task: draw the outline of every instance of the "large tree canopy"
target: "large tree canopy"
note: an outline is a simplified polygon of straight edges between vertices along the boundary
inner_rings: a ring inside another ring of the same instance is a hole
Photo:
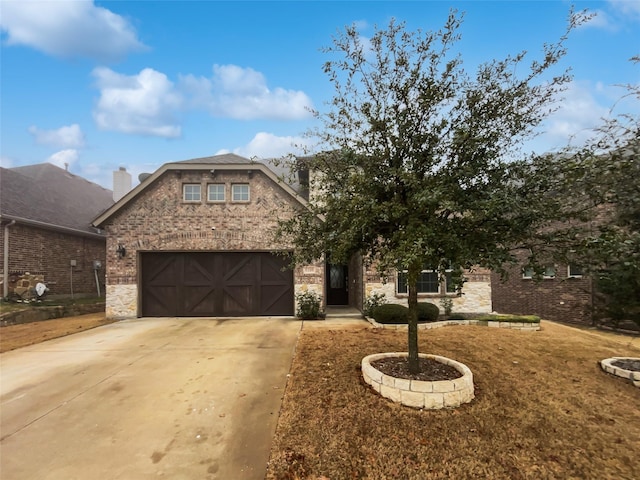
[[[407,31],[404,24],[393,21],[366,41],[354,27],[347,27],[325,51],[330,58],[323,67],[336,91],[327,113],[318,115],[323,125],[316,133],[325,152],[305,159],[311,174],[311,209],[280,224],[280,233],[295,245],[297,261],[313,261],[328,252],[334,261],[347,261],[354,252],[362,253],[384,273],[393,268],[407,270],[409,293],[409,362],[412,372],[418,369],[416,305],[418,275],[425,265],[443,272],[446,267],[469,268],[478,265],[500,270],[513,258],[513,245],[527,245],[532,233],[547,224],[553,213],[548,206],[548,184],[527,182],[531,169],[520,148],[552,110],[554,102],[570,77],[566,71],[551,75],[565,51],[568,34],[582,20],[571,12],[567,30],[556,43],[544,44],[540,59],[525,65],[526,52],[481,64],[474,75],[466,74],[461,57],[455,52],[462,16],[453,10],[441,31]]]

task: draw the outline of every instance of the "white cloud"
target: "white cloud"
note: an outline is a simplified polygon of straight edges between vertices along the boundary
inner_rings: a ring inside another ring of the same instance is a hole
[[[262,132],[258,132],[254,137],[247,145],[233,149],[233,153],[249,158],[257,157],[262,159],[275,158],[279,158],[289,154],[300,155],[305,153],[305,148],[311,146],[311,142],[309,139],[297,136],[285,136],[281,137],[270,133]],[[224,149],[216,152],[216,155],[232,152],[230,150]]]
[[[54,154],[50,156],[47,160],[47,162],[51,163],[61,168],[66,168],[74,164],[78,160],[79,156],[79,152],[74,149],[65,149]]]
[[[604,119],[627,113],[638,115],[640,111],[638,102],[628,97],[624,98],[625,90],[616,86],[607,86],[599,82],[571,82],[558,104],[559,108],[543,124],[544,133],[534,140],[537,151],[553,151],[569,145],[580,146],[586,141],[594,136],[596,128],[602,126]]]
[[[267,87],[266,80],[263,74],[250,68],[244,68],[234,65],[213,65],[213,76],[209,78],[187,75],[180,78],[181,89],[190,97],[190,107],[195,108],[204,106],[214,116],[245,120],[254,119],[271,119],[286,120],[306,118],[311,115],[310,111],[313,107],[312,101],[304,92],[279,88],[271,90]]]
[[[636,20],[640,20],[640,2],[637,0],[608,0],[608,2],[612,7],[612,8],[628,18],[630,17]]]
[[[0,167],[7,168],[12,168],[14,165],[14,163],[12,159],[6,156],[0,156]]]
[[[24,0],[20,1],[2,1],[1,29],[7,33],[6,44],[11,45],[25,45],[55,56],[69,58],[85,57],[103,61],[117,60],[130,52],[147,49],[138,39],[135,29],[128,20],[104,8],[94,5],[93,0],[83,0],[41,1]]]
[[[97,85],[100,90],[100,97],[93,113],[94,119],[100,129],[117,131],[132,134],[140,134],[172,138],[181,136],[181,128],[176,119],[176,114],[181,108],[183,104],[183,98],[165,74],[149,68],[143,69],[139,74],[130,76],[117,73],[108,68],[100,67],[93,70],[92,74],[97,80]]]
[[[28,131],[34,136],[35,140],[38,144],[57,147],[68,148],[76,148],[84,146],[84,135],[78,124],[73,124],[68,126],[64,126],[54,130],[42,130],[34,126],[29,127]]]

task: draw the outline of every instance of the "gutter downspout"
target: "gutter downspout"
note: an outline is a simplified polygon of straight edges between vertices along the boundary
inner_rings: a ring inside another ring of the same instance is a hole
[[[14,225],[17,221],[13,220],[5,225],[4,236],[4,247],[3,282],[3,298],[8,298],[9,263],[9,228]]]

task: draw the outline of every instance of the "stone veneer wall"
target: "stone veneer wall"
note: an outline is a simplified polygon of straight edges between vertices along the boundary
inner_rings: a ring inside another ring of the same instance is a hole
[[[488,271],[483,270],[474,273],[466,272],[465,276],[467,280],[463,287],[461,295],[451,294],[446,295],[453,300],[453,312],[482,313],[488,313],[492,311],[492,300],[490,276]],[[404,305],[408,305],[408,296],[404,294],[396,294],[396,276],[392,275],[386,283],[372,270],[367,270],[365,276],[366,280],[365,295],[368,296],[374,293],[384,293],[387,302]],[[444,313],[440,303],[442,296],[438,294],[419,294],[418,302],[431,302],[438,306],[443,314]]]
[[[212,175],[209,167],[202,170],[168,171],[125,206],[104,225],[108,235],[107,246],[107,292],[106,309],[108,318],[125,318],[138,316],[138,251],[290,251],[290,245],[274,243],[273,236],[278,218],[288,218],[300,205],[280,186],[259,170],[247,171],[216,170]],[[324,272],[321,263],[297,268],[294,272],[295,292],[308,289],[323,292]],[[223,182],[226,186],[226,202],[208,202],[206,198],[207,184]],[[250,183],[250,202],[231,202],[231,187],[232,183]],[[183,202],[183,187],[185,183],[201,183],[202,202]],[[126,257],[117,259],[116,250],[119,244],[126,248]]]

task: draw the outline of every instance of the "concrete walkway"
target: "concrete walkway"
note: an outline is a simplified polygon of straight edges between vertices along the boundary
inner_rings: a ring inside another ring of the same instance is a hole
[[[43,479],[264,479],[272,439],[297,337],[302,323],[290,318],[247,318],[227,320],[162,318],[123,321],[0,355],[0,478],[10,480]]]

